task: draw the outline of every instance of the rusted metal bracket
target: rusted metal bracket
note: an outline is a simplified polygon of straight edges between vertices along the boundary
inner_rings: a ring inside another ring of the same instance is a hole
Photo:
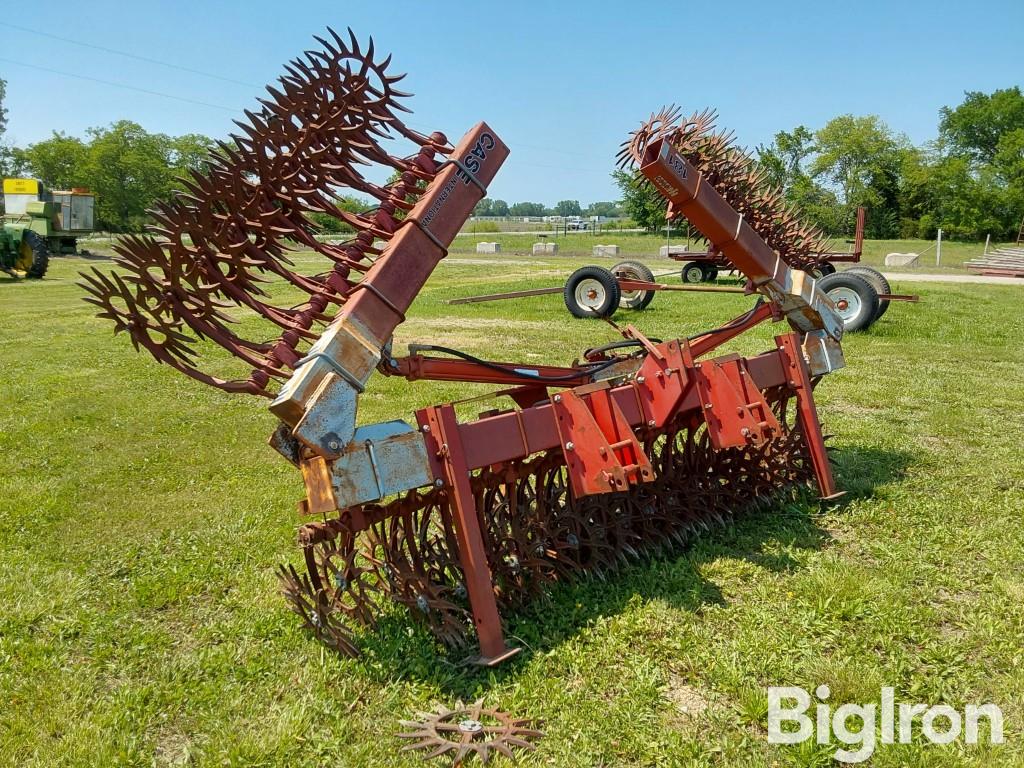
[[[776,336],[777,348],[783,363],[787,383],[795,392],[798,404],[800,426],[812,461],[821,496],[825,501],[841,497],[845,493],[837,491],[833,474],[825,446],[820,422],[813,398],[813,387],[801,349],[799,334],[794,333]]]
[[[782,433],[779,423],[758,387],[752,380],[745,360],[736,354],[699,363],[694,367],[694,382],[700,398],[712,443],[717,450],[748,445],[759,446]]]
[[[552,408],[568,470],[574,496],[580,498],[590,495],[627,490],[630,486],[654,479],[654,471],[628,421],[612,397],[608,385],[594,385],[594,389],[583,387],[558,393],[551,397]]]
[[[427,427],[427,442],[433,446],[442,468],[444,484],[451,496],[459,554],[479,643],[480,656],[472,659],[473,663],[484,666],[494,666],[516,654],[521,649],[508,647],[505,642],[494,592],[491,572],[488,562],[473,493],[469,480],[470,475],[454,409],[450,404],[430,407],[420,412]]]

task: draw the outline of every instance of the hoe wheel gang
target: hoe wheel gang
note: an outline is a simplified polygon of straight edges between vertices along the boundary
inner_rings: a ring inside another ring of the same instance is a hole
[[[626,261],[613,266],[611,272],[615,277],[620,278],[650,282],[654,282],[654,276],[650,269],[642,263],[631,261]],[[621,291],[620,307],[633,310],[641,310],[647,307],[654,298],[655,291]]]
[[[844,272],[826,276],[820,280],[818,286],[835,304],[837,312],[842,319],[846,330],[852,332],[865,330],[872,324],[878,315],[879,307],[879,299],[877,290],[863,276]]]
[[[621,303],[621,293],[616,277],[609,271],[599,266],[586,266],[575,271],[566,282],[563,292],[563,296],[566,306],[572,315],[578,318],[601,318],[610,317]]]
[[[716,450],[699,411],[682,413],[661,431],[638,434],[658,479],[628,492],[573,498],[563,452],[556,450],[499,468],[474,472],[471,482],[496,600],[504,615],[545,594],[554,584],[611,572],[626,562],[685,542],[693,535],[730,519],[735,513],[761,508],[812,479],[813,471],[790,389],[780,386],[763,392],[783,432],[760,446]],[[464,652],[474,641],[473,623],[457,541],[452,503],[445,488],[423,493],[415,490],[389,503],[363,506],[361,513],[375,524],[356,534],[340,519],[306,524],[299,532],[305,555],[305,572],[287,565],[279,571],[285,597],[310,630],[329,647],[345,655],[357,655],[357,637],[362,629],[375,626],[391,601],[453,652]]]
[[[49,254],[45,239],[35,232],[27,230],[23,233],[19,251],[19,255],[15,265],[16,270],[24,273],[26,277],[36,279],[42,278],[47,270],[48,266]]]

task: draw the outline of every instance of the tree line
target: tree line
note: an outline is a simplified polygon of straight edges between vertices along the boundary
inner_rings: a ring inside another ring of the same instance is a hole
[[[937,139],[918,147],[892,130],[877,116],[839,115],[814,132],[802,125],[776,134],[772,143],[756,147],[754,157],[767,176],[804,215],[834,237],[852,233],[857,206],[868,209],[866,233],[871,239],[934,238],[939,227],[949,238],[978,241],[990,234],[996,240],[1015,239],[1024,216],[1024,95],[1018,86],[989,93],[967,92],[961,105],[941,109]],[[614,175],[622,193],[624,208],[639,225],[654,230],[664,226],[664,202],[649,186],[620,171]]]
[[[950,238],[978,240],[989,234],[997,240],[1015,238],[1024,212],[1024,95],[1018,86],[988,93],[968,92],[960,105],[941,109],[936,140],[917,146],[891,129],[877,116],[839,115],[814,132],[804,125],[776,133],[771,143],[757,147],[754,156],[767,175],[806,216],[831,236],[850,234],[858,205],[869,209],[867,235],[872,238],[933,238],[940,226]],[[5,83],[0,79],[0,174],[36,176],[52,189],[86,187],[97,193],[97,226],[115,232],[139,231],[149,221],[145,210],[180,187],[177,177],[202,169],[215,141],[199,134],[176,136],[149,132],[128,119],[87,131],[84,139],[56,132],[49,138],[20,149],[2,142],[8,112],[3,107]],[[630,173],[614,172],[622,200],[581,205],[578,200],[561,200],[551,208],[539,202],[515,202],[486,198],[474,210],[476,216],[536,217],[549,215],[614,217],[625,213],[640,226],[653,231],[664,227],[664,200]],[[372,203],[355,196],[340,196],[338,204],[350,211],[365,211]],[[343,230],[332,217],[313,215],[317,224],[330,233]]]
[[[584,208],[578,200],[561,200],[553,208],[537,202],[520,202],[509,205],[505,200],[485,198],[474,209],[473,215],[480,217],[506,217],[581,216],[600,216],[608,219],[621,216],[625,213],[619,203],[607,201],[592,203]]]

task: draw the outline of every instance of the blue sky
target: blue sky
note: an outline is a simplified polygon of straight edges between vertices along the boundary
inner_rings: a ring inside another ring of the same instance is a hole
[[[638,122],[667,102],[691,109],[712,106],[720,112],[720,124],[734,129],[741,144],[751,147],[801,123],[814,130],[839,113],[876,114],[916,143],[935,138],[939,107],[960,103],[964,90],[988,91],[1024,82],[1024,4],[1022,0],[955,2],[772,3],[739,1],[711,3],[658,2],[474,3],[218,1],[143,2],[50,0],[0,20],[0,77],[8,81],[9,140],[22,145],[47,137],[53,129],[81,136],[86,128],[128,117],[150,130],[176,134],[196,132],[220,138],[232,130],[231,122],[281,71],[281,64],[316,43],[311,39],[328,25],[374,37],[380,48],[395,53],[395,71],[406,71],[413,127],[443,130],[456,138],[476,121],[486,119],[513,150],[492,188],[490,196],[514,201],[605,200],[617,196],[609,175],[617,145]],[[11,24],[223,76],[221,80],[55,40],[2,24]],[[114,82],[204,103],[192,104],[65,76],[38,67]]]

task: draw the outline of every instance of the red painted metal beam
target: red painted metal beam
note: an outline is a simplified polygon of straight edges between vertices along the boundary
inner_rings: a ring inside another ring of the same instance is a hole
[[[473,470],[522,458],[561,446],[555,415],[550,401],[529,408],[501,413],[458,425],[460,441],[467,458],[467,469]],[[747,368],[754,384],[761,390],[786,384],[789,380],[778,350],[773,350],[747,359]],[[634,428],[644,427],[650,419],[637,388],[643,386],[635,381],[610,389],[610,394],[626,421]],[[701,409],[702,403],[694,387],[688,387],[676,406],[675,413]],[[430,457],[434,477],[443,477],[442,466],[436,457]],[[417,411],[417,418],[422,427],[425,410]]]

